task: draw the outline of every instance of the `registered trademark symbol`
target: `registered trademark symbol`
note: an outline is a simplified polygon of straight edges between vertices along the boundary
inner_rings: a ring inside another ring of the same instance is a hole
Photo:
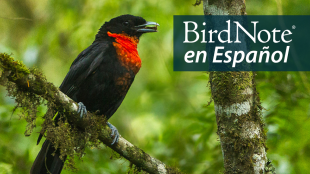
[[[293,24],[292,29],[295,29],[297,27],[294,25]]]

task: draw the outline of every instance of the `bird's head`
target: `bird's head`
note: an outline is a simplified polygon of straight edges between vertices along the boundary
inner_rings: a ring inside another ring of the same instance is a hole
[[[103,37],[107,36],[107,33],[120,34],[125,34],[131,37],[135,37],[139,38],[143,33],[153,32],[157,32],[157,26],[159,26],[159,24],[155,22],[148,22],[144,19],[142,17],[130,15],[126,14],[128,15],[122,15],[112,19],[108,22],[105,22],[105,23],[100,29],[96,37],[97,38]]]

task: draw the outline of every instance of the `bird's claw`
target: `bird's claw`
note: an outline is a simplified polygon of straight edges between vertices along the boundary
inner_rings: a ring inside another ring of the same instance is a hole
[[[111,130],[112,131],[111,136],[112,138],[114,136],[113,142],[110,144],[112,145],[116,143],[118,143],[118,141],[120,136],[118,131],[117,128],[108,122],[107,123],[107,124]]]
[[[82,119],[84,115],[88,114],[87,113],[87,110],[85,105],[81,102],[79,102],[78,105],[79,106],[77,112],[80,113],[80,118]]]

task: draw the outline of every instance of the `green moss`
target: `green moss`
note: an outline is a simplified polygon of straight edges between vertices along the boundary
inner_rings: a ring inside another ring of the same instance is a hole
[[[55,95],[58,90],[59,89],[52,84],[47,82],[45,77],[42,72],[35,68],[29,69],[21,62],[15,60],[6,54],[0,54],[0,67],[2,71],[0,80],[0,84],[5,86],[8,92],[8,96],[15,98],[16,106],[14,110],[18,109],[21,110],[21,117],[25,119],[28,123],[26,128],[25,135],[28,136],[32,133],[33,128],[36,127],[36,121],[38,109],[39,106],[44,104],[46,98],[48,101],[48,110],[43,118],[44,120],[42,127],[41,133],[54,144],[54,146],[60,150],[60,156],[63,160],[67,157],[64,167],[75,171],[75,167],[74,157],[76,156],[80,159],[85,153],[85,147],[99,147],[100,142],[99,142],[98,138],[104,125],[106,125],[106,120],[103,115],[99,116],[90,113],[86,116],[84,116],[82,121],[87,122],[86,128],[84,129],[77,127],[68,120],[66,116],[77,113],[71,113],[66,111],[64,106],[55,105],[56,100]],[[17,85],[10,81],[21,82],[22,85]],[[40,95],[35,94],[31,91],[39,91]],[[71,104],[69,103],[67,107]]]
[[[128,153],[128,154],[132,154],[133,155],[129,158],[138,159],[139,159],[139,163],[143,163],[145,160],[146,156],[144,151],[135,146],[131,147],[127,147],[126,150]]]
[[[22,78],[30,73],[29,69],[20,61],[16,60],[13,59],[15,58],[10,57],[10,55],[4,53],[0,53],[0,60],[1,64],[0,65],[3,70],[8,70],[14,72],[14,76],[12,76],[12,78],[17,79]]]
[[[243,91],[247,88],[252,87],[253,72],[211,72],[210,75],[210,81],[213,97],[212,97],[215,102],[216,103],[220,105],[230,105],[231,103],[242,102],[247,99],[247,96],[242,94],[242,90]]]
[[[66,115],[74,113],[68,113],[63,110],[59,108],[55,109],[56,106],[54,104],[50,104],[49,107],[50,109],[45,116],[44,123],[41,125],[42,129],[46,130],[46,138],[53,142],[54,146],[60,150],[61,156],[62,158],[67,157],[66,163],[66,168],[72,170],[76,170],[75,165],[75,155],[79,158],[83,157],[85,153],[85,148],[89,147],[92,148],[100,148],[100,142],[98,138],[104,125],[106,125],[106,120],[104,116],[97,116],[89,113],[87,116],[84,116],[82,121],[84,121],[88,123],[87,127],[84,129],[77,127],[69,122],[71,121],[67,119]],[[59,112],[55,118],[55,113],[56,109]]]
[[[182,174],[182,173],[177,167],[173,166],[166,166],[167,174]]]
[[[139,167],[138,167],[132,163],[130,163],[130,164],[127,171],[128,174],[132,174],[145,173],[141,171],[143,170]]]
[[[268,159],[266,164],[265,169],[264,169],[266,174],[276,174],[276,171],[274,166],[273,166],[271,161],[269,160],[271,159]]]
[[[8,96],[15,98],[16,105],[13,111],[20,109],[21,111],[20,117],[25,119],[28,123],[26,128],[25,135],[28,136],[31,134],[33,129],[36,125],[36,119],[38,110],[36,109],[41,105],[42,105],[44,100],[40,97],[30,92],[24,88],[20,87],[13,83],[8,80],[8,77],[13,80],[21,79],[30,74],[30,70],[20,61],[16,61],[11,57],[8,54],[0,53],[0,67],[2,71],[0,82],[1,85],[5,86],[8,92]]]

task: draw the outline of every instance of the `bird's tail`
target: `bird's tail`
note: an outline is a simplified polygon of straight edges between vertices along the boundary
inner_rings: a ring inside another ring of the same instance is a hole
[[[62,170],[66,157],[64,157],[64,160],[61,160],[60,157],[60,152],[58,148],[56,151],[52,144],[49,140],[45,140],[39,153],[34,162],[30,171],[30,174],[60,174]],[[53,155],[51,154],[56,153]]]

